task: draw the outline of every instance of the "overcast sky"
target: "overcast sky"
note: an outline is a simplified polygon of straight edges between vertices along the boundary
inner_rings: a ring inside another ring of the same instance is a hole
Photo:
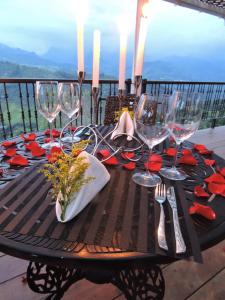
[[[79,13],[79,1],[73,0],[0,0],[0,42],[10,46],[32,51],[41,54],[45,53],[50,47],[65,48],[73,47],[76,43],[76,13]],[[156,57],[174,55],[198,55],[206,53],[214,53],[215,48],[220,49],[221,53],[225,53],[225,31],[224,20],[217,17],[185,8],[179,7],[165,1],[157,0],[151,0],[151,15],[148,34],[146,50],[146,56],[151,57]],[[92,41],[92,33],[95,28],[100,29],[102,34],[102,43],[103,49],[110,51],[118,48],[119,38],[117,27],[118,16],[122,15],[126,15],[125,22],[129,24],[129,51],[133,50],[133,41],[135,20],[136,0],[88,0],[89,9],[85,27],[85,32],[86,48],[91,47]]]

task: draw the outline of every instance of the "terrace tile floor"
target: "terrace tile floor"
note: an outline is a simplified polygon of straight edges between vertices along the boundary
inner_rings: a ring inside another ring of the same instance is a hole
[[[225,300],[225,240],[215,246],[203,252],[204,264],[201,265],[193,262],[189,262],[184,260],[164,266],[163,271],[166,283],[166,289],[165,300]],[[0,300],[32,300],[45,299],[45,296],[34,293],[30,290],[26,282],[26,269],[29,262],[0,253]],[[71,287],[64,296],[63,300],[81,299],[84,300],[110,300],[114,299],[121,300],[125,299],[119,290],[112,285],[108,284],[102,285],[98,285],[82,280]],[[219,155],[225,158],[225,126],[212,129],[205,129],[197,132],[191,141],[205,144],[208,148],[212,149]]]

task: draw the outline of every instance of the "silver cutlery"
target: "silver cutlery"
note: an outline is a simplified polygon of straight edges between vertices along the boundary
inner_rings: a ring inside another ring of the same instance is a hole
[[[160,205],[160,219],[158,229],[158,233],[157,231],[158,237],[158,241],[159,247],[165,250],[168,250],[168,247],[165,236],[165,217],[163,205],[166,199],[166,186],[163,184],[159,185],[157,185],[155,189],[155,199]]]
[[[177,208],[176,197],[174,189],[174,187],[169,187],[167,190],[167,198],[172,210],[173,216],[173,220],[174,228],[176,243],[176,253],[182,253],[186,252],[186,247],[181,231],[178,217]]]

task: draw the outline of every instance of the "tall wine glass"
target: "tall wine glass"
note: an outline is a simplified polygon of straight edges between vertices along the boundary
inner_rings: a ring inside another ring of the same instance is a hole
[[[173,113],[173,105],[171,105],[172,98],[167,95],[153,95],[143,94],[140,99],[134,113],[134,120],[135,130],[141,139],[148,147],[151,155],[153,147],[161,142],[167,138],[169,134],[168,129],[168,120]],[[132,178],[135,183],[145,186],[150,187],[156,186],[156,185],[161,183],[161,178],[155,174],[150,173],[147,167],[146,172],[138,172],[134,174]]]
[[[76,113],[78,118],[78,116],[80,108],[80,87],[78,83],[72,82],[68,82],[64,83],[59,83],[59,97],[61,105],[61,108],[62,112],[66,114],[70,120],[70,136],[65,136],[67,137],[62,138],[62,141],[71,143],[76,142],[80,140],[78,137],[74,137],[71,129],[72,123],[71,121],[73,117]]]
[[[60,146],[58,142],[54,142],[53,140],[52,131],[52,123],[56,117],[59,113],[61,108],[60,102],[58,96],[58,82],[56,81],[37,81],[36,84],[36,101],[38,110],[43,117],[49,122],[50,132],[50,142],[42,145],[43,149],[50,149],[54,146]]]
[[[178,170],[176,167],[177,157],[178,151],[182,142],[183,142],[189,138],[198,130],[202,115],[203,107],[203,101],[200,93],[188,92],[175,92],[174,95],[176,99],[175,103],[175,107],[174,120],[171,120],[169,126],[170,135],[173,137],[176,143],[176,152],[172,168],[163,168],[160,170],[160,174],[165,177],[172,180],[183,180],[187,178],[187,174],[182,170]]]

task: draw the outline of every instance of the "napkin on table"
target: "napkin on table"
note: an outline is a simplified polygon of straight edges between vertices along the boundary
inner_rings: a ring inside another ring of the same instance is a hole
[[[69,221],[81,212],[89,203],[96,195],[106,184],[110,179],[110,175],[105,167],[97,158],[90,154],[84,151],[77,157],[85,157],[86,162],[90,164],[85,173],[85,177],[94,177],[94,179],[89,182],[82,187],[79,192],[74,195],[74,197],[68,205],[65,214],[64,220],[61,219],[61,206],[59,203],[60,193],[58,196],[56,203],[56,215],[59,222],[65,222]]]
[[[127,136],[127,140],[130,141],[131,141],[134,134],[134,126],[133,121],[128,111],[124,111],[126,112],[123,112],[117,124],[116,123],[116,128],[113,132],[111,136],[111,139],[113,139],[122,134],[125,133],[129,134],[129,136]]]

